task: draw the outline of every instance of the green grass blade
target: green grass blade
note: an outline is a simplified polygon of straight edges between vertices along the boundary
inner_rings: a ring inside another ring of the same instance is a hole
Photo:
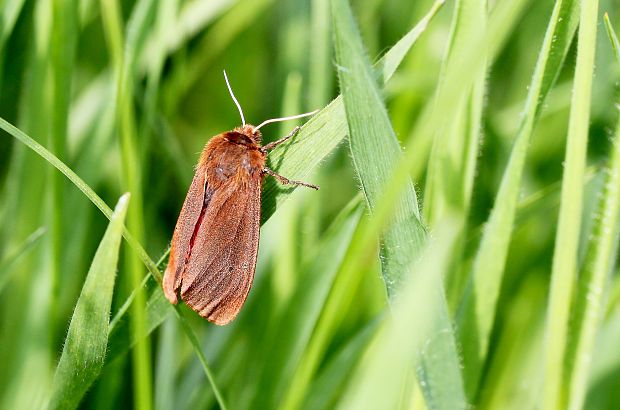
[[[620,119],[616,127],[615,135],[611,142],[611,152],[603,189],[599,202],[598,214],[595,218],[591,237],[585,259],[583,270],[579,276],[578,285],[571,323],[571,342],[567,350],[568,364],[565,379],[570,381],[568,408],[577,410],[583,407],[588,386],[592,358],[596,339],[604,311],[605,286],[609,275],[615,265],[618,242],[618,222],[620,214]],[[618,58],[617,37],[606,13],[604,21],[610,40]]]
[[[27,237],[25,241],[12,253],[3,258],[0,262],[0,294],[3,289],[9,282],[11,278],[12,267],[14,263],[16,263],[22,255],[26,254],[32,247],[36,245],[38,241],[45,233],[45,228],[41,227]]]
[[[547,95],[559,73],[576,27],[575,11],[577,7],[576,0],[558,0],[550,19],[531,83],[523,116],[495,202],[487,223],[475,258],[472,275],[472,283],[461,304],[458,317],[460,338],[464,360],[466,388],[468,397],[475,397],[482,369],[488,350],[490,336],[496,313],[496,305],[503,276],[518,200],[522,175],[529,143],[535,124]]]
[[[17,20],[24,6],[25,0],[7,0],[2,5],[2,9],[0,12],[0,50],[3,49],[7,39],[13,31]]]
[[[72,318],[62,354],[54,378],[49,409],[76,408],[84,395],[99,374],[104,362],[108,336],[108,324],[124,221],[130,196],[126,194],[120,198],[105,234],[94,257]]]
[[[392,76],[413,45],[428,27],[428,25],[442,8],[446,0],[435,0],[428,12],[424,15],[416,25],[375,64],[375,68],[378,72],[380,81],[386,83]]]
[[[58,0],[52,2],[53,20],[51,34],[51,61],[52,81],[51,126],[48,146],[50,150],[61,159],[66,159],[69,109],[71,96],[72,74],[77,43],[77,12],[78,2],[74,0]],[[59,304],[63,255],[63,242],[65,226],[63,211],[66,205],[64,196],[65,182],[57,173],[49,168],[49,185],[51,211],[49,216],[50,238],[51,301],[50,306],[51,316],[50,325],[54,330],[59,314]]]
[[[545,384],[544,407],[548,409],[562,409],[566,407],[570,390],[564,379],[564,372],[570,313],[577,271],[577,252],[580,235],[583,204],[583,187],[588,138],[592,84],[596,43],[596,31],[598,0],[581,2],[577,57],[573,90],[568,128],[567,143],[562,184],[561,203],[553,259],[546,333]]]
[[[332,1],[332,10],[337,70],[349,129],[349,143],[355,168],[360,181],[362,190],[372,213],[392,172],[391,165],[397,161],[402,155],[398,141],[391,125],[390,120],[354,20],[347,1]],[[384,234],[382,242],[382,271],[388,294],[392,296],[402,278],[403,270],[418,256],[426,238],[426,233],[420,219],[416,194],[412,183],[408,183],[405,188],[401,198],[395,208],[395,219]]]
[[[160,410],[170,409],[175,407],[174,398],[174,393],[176,373],[175,372],[178,353],[180,347],[176,336],[178,332],[175,320],[167,320],[162,324],[161,331],[158,342],[155,379],[155,398],[154,403],[155,409]]]

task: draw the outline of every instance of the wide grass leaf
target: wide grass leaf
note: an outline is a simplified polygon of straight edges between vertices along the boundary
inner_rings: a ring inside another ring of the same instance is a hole
[[[123,225],[129,200],[129,193],[120,198],[105,234],[94,257],[72,317],[64,347],[54,378],[49,409],[57,409],[76,408],[90,386],[99,374],[104,363],[107,345],[109,319],[120,245],[123,231]]]
[[[334,21],[334,42],[340,87],[343,98],[349,133],[349,143],[356,172],[361,183],[362,191],[372,213],[392,172],[392,166],[402,155],[398,141],[390,122],[382,96],[347,2],[339,0],[332,2],[332,13]],[[392,295],[398,285],[404,270],[419,253],[425,241],[426,233],[420,221],[416,193],[411,181],[405,188],[394,210],[394,219],[383,235],[381,248],[383,276],[388,294]]]

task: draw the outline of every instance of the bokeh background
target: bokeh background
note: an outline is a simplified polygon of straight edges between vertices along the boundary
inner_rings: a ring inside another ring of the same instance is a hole
[[[339,92],[329,0],[184,0],[148,1],[6,0],[0,4],[0,116],[46,147],[88,184],[112,208],[124,191],[132,194],[126,225],[154,261],[164,256],[199,153],[211,136],[240,125],[239,115],[227,91],[222,73],[225,69],[248,122],[256,124],[270,118],[324,108]],[[238,319],[226,327],[213,326],[182,306],[229,408],[335,408],[362,391],[364,374],[376,334],[390,310],[377,250],[355,273],[354,287],[338,285],[338,272],[359,220],[368,216],[346,138],[314,167],[303,172],[305,180],[322,186],[319,192],[296,188],[263,224],[254,286]],[[70,321],[91,262],[109,221],[78,189],[38,155],[8,133],[1,132],[0,151],[0,409],[28,409],[46,406]],[[577,49],[573,39],[558,78],[545,101],[530,142],[522,178],[515,222],[479,386],[467,394],[467,402],[478,408],[538,408],[541,402],[545,324]],[[156,284],[150,279],[144,296],[151,308],[130,307],[129,313],[143,322],[138,331],[123,319],[111,335],[104,368],[79,405],[84,408],[218,408],[214,392],[176,315],[159,297]],[[451,266],[463,279],[447,289],[448,314],[455,316],[511,151],[554,1],[521,0],[505,39],[485,67],[479,140],[462,257]],[[383,97],[398,142],[418,150],[411,175],[422,208],[433,135],[418,133],[432,108],[441,79],[457,3],[447,0],[384,88]],[[586,253],[618,114],[616,104],[619,67],[603,23],[603,12],[608,12],[612,25],[620,27],[620,4],[612,0],[601,0],[599,11],[579,262]],[[620,283],[614,274],[606,282],[596,347],[587,379],[586,408],[612,408],[619,402],[620,360]],[[375,62],[428,12],[433,1],[351,0],[351,5],[369,60]],[[114,319],[134,287],[149,273],[126,243],[122,245],[110,316]],[[424,408],[424,398],[415,380],[422,372],[410,371],[399,389],[398,408]],[[265,142],[282,137],[298,123],[291,121],[264,127]],[[150,332],[133,349],[131,342],[142,329]],[[489,19],[500,1],[488,1]],[[447,122],[455,114],[443,112]]]

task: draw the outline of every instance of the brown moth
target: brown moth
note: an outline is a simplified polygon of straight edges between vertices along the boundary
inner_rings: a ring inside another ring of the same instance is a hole
[[[243,125],[230,131],[215,136],[206,144],[200,156],[194,177],[180,212],[171,243],[169,262],[163,278],[163,288],[166,298],[173,304],[178,303],[179,297],[191,308],[201,316],[218,325],[225,325],[236,317],[244,303],[251,287],[256,266],[259,238],[262,181],[265,174],[269,174],[284,184],[302,185],[318,190],[318,186],[288,179],[266,167],[266,152],[296,135],[299,126],[283,138],[261,147],[260,127],[269,123],[308,116],[316,112],[268,120],[255,127],[246,123],[240,106],[234,95],[224,71],[225,79],[232,98],[239,110]]]

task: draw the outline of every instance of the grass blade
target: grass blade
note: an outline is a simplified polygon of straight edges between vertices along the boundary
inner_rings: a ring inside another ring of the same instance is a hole
[[[569,364],[565,380],[570,380],[568,408],[577,410],[583,407],[587,390],[594,347],[600,324],[604,311],[605,286],[607,279],[615,264],[618,242],[618,221],[620,213],[620,119],[616,128],[615,135],[611,142],[611,153],[602,194],[599,201],[599,207],[585,259],[583,271],[579,277],[577,291],[571,324],[572,331],[570,336],[573,342],[569,346],[567,354]],[[617,37],[606,13],[605,18],[606,29],[618,57]]]
[[[71,320],[64,348],[54,378],[49,409],[63,408],[77,408],[83,396],[100,372],[104,362],[108,336],[108,324],[123,226],[129,200],[129,193],[120,198],[105,234],[94,257]]]
[[[620,42],[612,25],[611,24],[608,13],[605,12],[604,19],[606,30],[610,40],[616,61],[620,64]]]
[[[583,187],[589,127],[592,81],[594,69],[594,61],[596,42],[596,29],[598,0],[581,1],[579,25],[577,57],[569,123],[561,196],[561,203],[553,259],[546,332],[545,389],[544,398],[544,407],[548,409],[565,409],[570,392],[569,387],[565,382],[564,371],[570,312],[577,272],[577,252],[580,235],[583,204]]]
[[[458,318],[460,338],[464,362],[467,397],[472,398],[476,395],[481,372],[488,350],[490,336],[496,313],[496,305],[501,284],[518,201],[521,180],[529,143],[535,124],[545,100],[561,68],[575,31],[577,22],[575,15],[577,5],[575,0],[557,0],[551,16],[530,86],[523,116],[495,202],[487,223],[475,258],[472,275],[472,282],[459,308]]]
[[[309,75],[309,85],[308,89],[309,95],[309,108],[322,106],[329,101],[329,91],[332,84],[331,67],[330,14],[329,0],[312,0],[311,5],[311,28],[312,34],[310,66]]]
[[[482,64],[478,78],[469,95],[464,95],[457,108],[449,117],[445,117],[441,128],[435,131],[438,138],[434,138],[425,190],[424,214],[426,222],[431,226],[447,212],[461,214],[466,214],[469,200],[476,157],[470,154],[477,151],[480,128],[480,119],[485,76],[486,64]],[[451,76],[460,77],[460,68],[457,63],[462,60],[468,44],[484,32],[486,21],[486,1],[476,0],[458,0],[455,4],[455,10],[451,30],[451,37],[438,87],[442,88]],[[465,112],[467,104],[471,102],[474,116],[469,122]],[[473,128],[470,133],[467,126],[471,121]],[[437,105],[436,110],[444,109]]]
[[[363,194],[372,213],[392,172],[391,165],[402,156],[400,148],[372,70],[350,9],[346,0],[332,1],[332,11],[337,69],[349,130],[349,143],[356,172],[360,180]],[[385,231],[382,241],[382,271],[388,294],[392,296],[402,278],[403,269],[416,259],[426,239],[426,233],[420,219],[416,194],[412,183],[408,183],[394,210],[395,216],[389,228]]]

